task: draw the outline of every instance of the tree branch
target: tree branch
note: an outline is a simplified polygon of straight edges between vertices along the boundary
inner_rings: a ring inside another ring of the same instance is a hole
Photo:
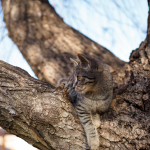
[[[67,99],[62,97],[62,93],[53,93],[51,92],[54,87],[48,84],[33,78],[28,75],[28,73],[19,68],[12,66],[0,61],[0,125],[9,132],[14,134],[24,139],[29,143],[42,150],[53,149],[85,149],[85,136],[75,111],[73,107]],[[100,150],[111,148],[116,150],[125,149],[150,149],[150,112],[149,114],[150,106],[149,92],[150,90],[150,74],[149,76],[150,66],[148,63],[148,57],[147,53],[141,50],[138,59],[136,59],[117,72],[113,74],[115,96],[113,102],[109,111],[101,116],[101,126],[98,130],[100,141]]]
[[[70,58],[75,58],[77,53],[80,53],[92,56],[101,60],[110,66],[111,71],[115,70],[124,66],[125,62],[122,61],[105,48],[99,45],[72,28],[64,23],[62,18],[59,17],[51,6],[43,1],[35,0],[2,0],[2,6],[4,14],[4,19],[6,23],[7,29],[8,29],[10,38],[14,41],[23,55],[25,59],[26,59],[38,78],[45,81],[45,80],[54,85],[56,85],[57,80],[61,77],[68,76],[71,69],[73,69],[73,65],[70,62]]]
[[[0,125],[9,132],[14,134],[24,139],[29,143],[38,148],[42,150],[59,149],[68,149],[73,147],[77,149],[83,149],[85,146],[85,139],[84,135],[83,130],[80,124],[75,111],[70,102],[65,99],[61,98],[61,94],[55,94],[50,91],[55,88],[48,84],[33,78],[29,76],[29,74],[20,68],[14,67],[1,61],[0,62]]]

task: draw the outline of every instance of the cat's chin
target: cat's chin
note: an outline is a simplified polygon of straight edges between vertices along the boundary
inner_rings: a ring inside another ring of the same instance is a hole
[[[81,89],[75,88],[75,91],[79,93],[84,94],[86,89],[87,88],[83,88]]]

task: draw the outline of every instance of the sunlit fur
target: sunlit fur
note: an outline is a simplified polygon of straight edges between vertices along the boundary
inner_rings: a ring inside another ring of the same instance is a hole
[[[76,66],[73,73],[70,77],[63,80],[63,84],[65,84],[65,87],[68,87],[71,102],[72,102],[76,110],[79,117],[81,123],[83,127],[87,138],[87,142],[90,148],[93,149],[98,149],[99,145],[99,137],[97,131],[97,129],[100,125],[100,114],[103,113],[108,110],[109,107],[112,101],[113,92],[112,83],[112,78],[110,73],[106,66],[103,63],[92,58],[89,58],[82,55],[78,54],[78,57],[80,61],[76,62]]]

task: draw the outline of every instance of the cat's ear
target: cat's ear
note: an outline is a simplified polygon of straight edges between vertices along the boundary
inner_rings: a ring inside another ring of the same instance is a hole
[[[90,61],[84,56],[80,54],[77,55],[81,63],[81,66],[86,69],[90,69],[91,67]]]
[[[71,58],[70,57],[71,63],[72,61],[75,67],[78,66],[79,63],[78,60]]]

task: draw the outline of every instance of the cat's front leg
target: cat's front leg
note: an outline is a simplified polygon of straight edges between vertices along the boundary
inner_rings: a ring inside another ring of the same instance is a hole
[[[93,124],[92,119],[91,113],[85,110],[85,108],[81,105],[83,104],[79,105],[76,108],[76,110],[78,114],[80,121],[83,127],[87,138],[87,142],[89,146],[92,150],[98,150],[99,144],[99,137],[96,126]]]
[[[57,86],[52,92],[56,92],[60,91],[64,89],[65,85],[68,81],[67,82],[67,78],[62,78],[58,81]]]
[[[58,81],[57,86],[53,91],[54,92],[62,91],[64,96],[68,94],[69,93],[68,90],[69,86],[70,87],[72,83],[69,79],[70,78],[62,78]]]
[[[65,86],[63,92],[64,96],[68,97],[68,98],[74,106],[75,102],[76,104],[77,98],[77,93],[73,87],[73,83],[69,84],[66,88]]]
[[[86,127],[85,125],[84,129],[86,133],[87,139],[88,144],[91,149],[92,150],[98,150],[99,144],[99,136],[96,128],[94,125],[92,126],[89,127],[89,126]]]

